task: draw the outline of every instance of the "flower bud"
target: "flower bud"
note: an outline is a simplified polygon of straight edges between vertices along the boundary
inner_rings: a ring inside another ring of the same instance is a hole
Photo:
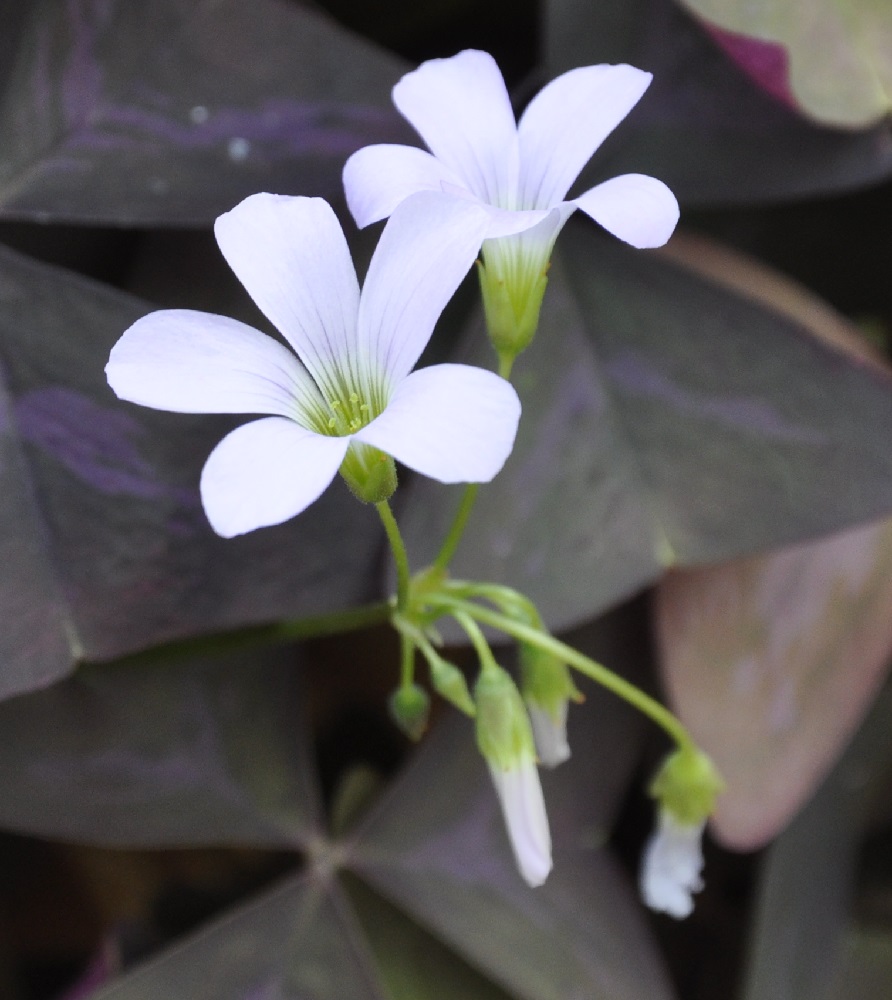
[[[436,691],[443,697],[464,713],[472,717],[476,714],[476,708],[470,693],[464,676],[460,670],[453,664],[440,657],[436,656],[429,656],[428,661],[431,673],[431,680]]]
[[[399,728],[412,740],[418,740],[423,734],[427,726],[429,716],[430,700],[426,690],[415,684],[401,686],[392,694],[389,704],[390,713]]]
[[[713,811],[716,798],[725,785],[709,757],[695,748],[686,747],[677,750],[668,756],[652,781],[649,792],[658,801],[658,825],[645,850],[640,877],[640,887],[645,903],[653,909],[667,913],[679,919],[688,916],[693,908],[692,894],[703,888],[701,874],[703,863],[701,839],[707,818]]]
[[[550,832],[535,760],[535,748],[530,723],[517,687],[507,673],[498,666],[483,671],[475,686],[477,743],[486,761],[496,788],[508,834],[520,873],[530,886],[537,886],[543,883],[552,866]]]
[[[583,698],[573,683],[568,666],[555,656],[531,645],[521,643],[519,651],[519,660],[521,672],[521,691],[529,713],[537,749],[541,763],[553,768],[570,757],[570,751],[566,734],[566,721],[569,700],[579,701]]]

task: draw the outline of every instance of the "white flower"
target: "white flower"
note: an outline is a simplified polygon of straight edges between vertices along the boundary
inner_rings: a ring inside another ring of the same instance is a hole
[[[429,60],[402,78],[393,89],[393,102],[426,143],[430,151],[399,145],[373,145],[352,154],[344,169],[345,192],[352,213],[360,227],[387,217],[407,196],[422,190],[443,191],[489,208],[488,239],[530,231],[527,243],[547,256],[562,225],[577,207],[614,235],[638,248],[664,245],[673,231],[679,216],[677,201],[664,183],[646,175],[628,174],[614,177],[567,201],[569,189],[593,153],[642,97],[653,76],[629,65],[600,65],[577,68],[557,77],[539,92],[516,123],[505,84],[494,59],[484,51],[466,50],[451,58]]]
[[[701,840],[705,822],[686,824],[676,819],[668,809],[661,808],[659,812],[658,829],[650,838],[643,857],[640,880],[640,887],[643,898],[648,907],[680,919],[689,916],[693,909],[692,894],[704,888],[701,874],[703,867]]]
[[[569,759],[572,753],[567,739],[567,725],[568,703],[565,698],[556,707],[554,711],[527,701],[527,708],[540,761],[546,767],[555,767]]]
[[[503,767],[488,760],[489,769],[496,789],[518,869],[526,882],[533,888],[543,884],[552,868],[550,832],[541,785],[533,755],[521,755],[511,766]]]
[[[346,473],[391,456],[413,469],[444,482],[485,482],[496,474],[511,451],[521,407],[512,386],[489,371],[447,363],[411,372],[440,314],[473,261],[487,223],[487,214],[469,203],[462,214],[442,195],[424,194],[408,201],[384,228],[361,294],[346,241],[332,209],[322,199],[256,194],[216,220],[215,234],[223,255],[250,295],[295,351],[235,320],[191,310],[153,312],[130,327],[114,347],[105,372],[117,396],[154,408],[184,412],[269,414],[228,434],[210,454],[201,477],[201,498],[213,529],[226,538],[286,520],[302,511],[324,491],[340,468]]]

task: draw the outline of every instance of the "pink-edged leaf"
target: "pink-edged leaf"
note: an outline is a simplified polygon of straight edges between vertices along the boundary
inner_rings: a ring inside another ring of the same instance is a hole
[[[679,0],[712,31],[713,27],[739,36],[732,58],[763,85],[768,65],[759,66],[753,52],[741,39],[751,38],[756,46],[773,45],[786,51],[789,67],[787,76],[793,104],[801,113],[826,126],[862,128],[878,123],[892,111],[892,23],[887,5],[871,0],[848,0],[843,5],[836,0],[731,0]]]
[[[892,522],[887,520],[784,550],[715,566],[671,573],[658,587],[655,613],[662,665],[671,703],[728,782],[714,818],[714,832],[728,847],[755,849],[775,835],[809,797],[851,737],[885,675],[892,646]]]
[[[549,0],[544,9],[544,50],[549,73],[557,74],[581,65],[627,62],[654,73],[654,80],[640,104],[583,171],[577,191],[621,172],[641,172],[664,180],[683,205],[722,205],[772,201],[849,189],[878,181],[892,172],[892,143],[882,123],[866,130],[825,128],[778,101],[727,57],[678,0],[627,0],[623,3],[581,3],[577,0]],[[826,0],[774,0],[769,6],[797,12],[790,20],[801,20],[802,13],[831,6]],[[815,44],[812,56],[824,71],[824,46]],[[830,89],[839,90],[839,75]]]
[[[792,109],[797,108],[796,99],[790,88],[790,71],[788,50],[780,44],[725,30],[715,25],[704,23],[705,30],[724,53],[768,93]]]

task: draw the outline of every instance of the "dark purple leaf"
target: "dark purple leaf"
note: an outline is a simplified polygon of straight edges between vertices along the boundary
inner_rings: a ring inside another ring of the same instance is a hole
[[[179,225],[205,223],[257,190],[336,197],[340,191],[340,169],[349,154],[364,144],[410,137],[390,102],[390,88],[404,70],[403,64],[306,8],[279,0],[161,0],[138,5],[122,0],[50,0],[17,6],[14,58],[0,109],[0,211],[8,217],[118,223]]]
[[[67,673],[78,659],[105,660],[173,639],[346,608],[366,598],[380,530],[373,516],[338,482],[302,516],[284,525],[231,540],[219,539],[206,523],[197,490],[201,465],[232,420],[164,413],[117,401],[102,372],[111,346],[127,326],[150,307],[139,301],[5,251],[0,252],[0,363],[4,374],[2,496],[7,508],[2,539],[9,568],[0,585],[3,660],[0,694],[7,695],[41,686]]]
[[[739,268],[741,281],[729,288],[668,257],[635,251],[599,234],[586,221],[571,221],[559,239],[536,340],[515,366],[514,379],[525,410],[517,441],[502,473],[481,491],[453,566],[458,577],[494,578],[530,594],[554,629],[583,621],[657,578],[669,567],[714,562],[821,535],[892,512],[892,381],[888,369],[848,355],[820,338],[830,308],[770,271],[765,279],[776,300],[797,303],[801,315],[784,314],[782,306],[761,302],[752,269]],[[458,503],[457,493],[416,482],[402,511],[407,540],[416,560],[431,559]],[[492,352],[481,329],[474,327],[470,358],[487,365]],[[840,316],[835,328],[852,330]]]
[[[322,822],[293,651],[164,664],[90,667],[50,689],[0,703],[0,780],[7,792],[0,801],[0,827],[41,836],[106,846],[150,847],[208,845],[252,845],[268,847],[298,847],[321,835]]]

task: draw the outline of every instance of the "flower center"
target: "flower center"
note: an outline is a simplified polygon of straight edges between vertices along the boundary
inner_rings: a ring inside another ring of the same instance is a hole
[[[370,405],[356,392],[354,391],[340,398],[328,399],[329,414],[324,432],[333,436],[343,436],[354,433],[367,424],[374,418]]]

